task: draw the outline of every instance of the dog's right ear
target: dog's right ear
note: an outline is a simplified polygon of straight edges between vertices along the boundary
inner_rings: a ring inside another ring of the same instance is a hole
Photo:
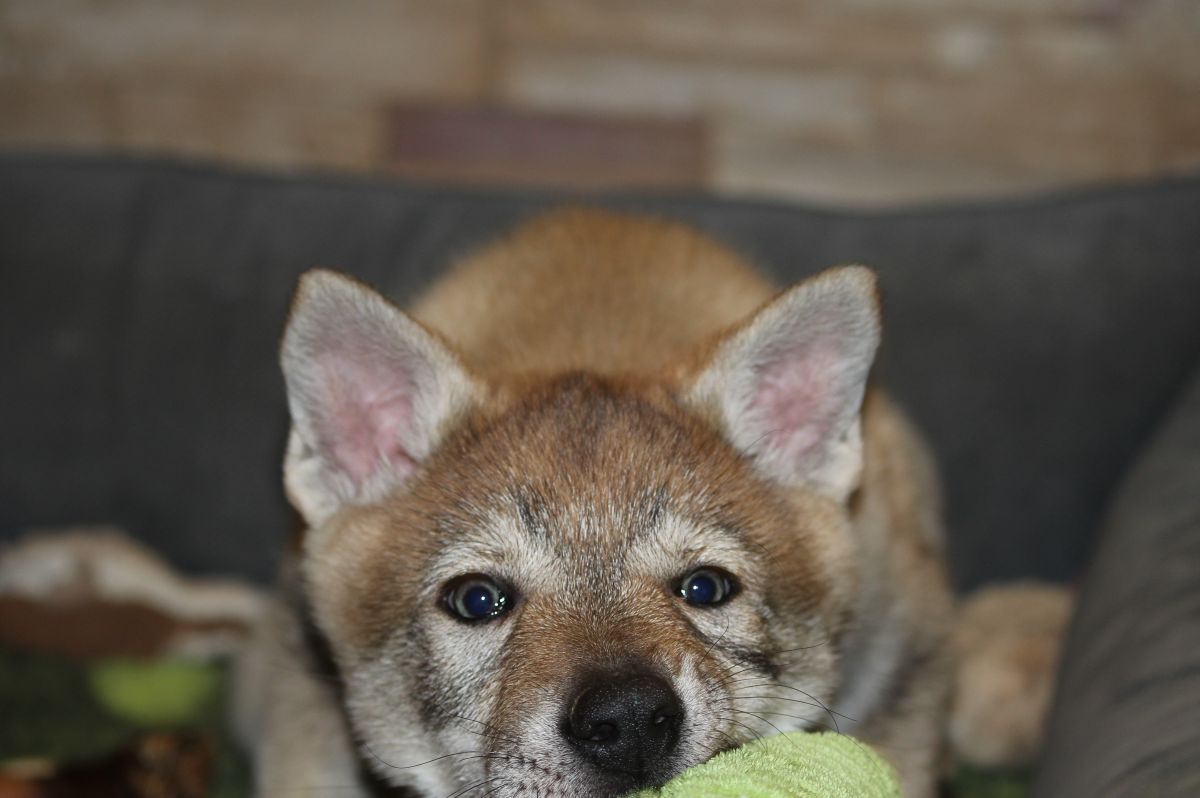
[[[283,340],[281,355],[292,425],[285,463],[285,483],[289,498],[311,527],[319,525],[344,504],[374,502],[404,482],[436,447],[450,424],[466,410],[481,392],[447,344],[367,286],[333,272],[315,269],[301,278]]]

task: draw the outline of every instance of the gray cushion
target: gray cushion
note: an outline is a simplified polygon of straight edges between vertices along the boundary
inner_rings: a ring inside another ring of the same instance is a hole
[[[430,280],[448,261],[561,197],[546,194],[436,190],[383,180],[264,176],[203,167],[120,159],[0,155],[0,375],[0,536],[30,525],[98,521],[121,522],[188,570],[232,571],[265,579],[273,572],[288,523],[278,475],[285,416],[275,350],[293,280],[315,264],[340,267],[404,299]],[[860,260],[882,273],[887,316],[881,376],[928,431],[946,470],[954,570],[960,586],[1024,574],[1071,579],[1083,561],[1105,497],[1200,352],[1198,179],[1031,199],[865,214],[684,196],[606,197],[592,201],[686,219],[732,244],[785,282],[836,263]]]
[[[1070,634],[1042,767],[1034,785],[1033,798],[1102,798],[1106,796],[1192,797],[1200,795],[1200,372],[1119,493],[1086,582]]]

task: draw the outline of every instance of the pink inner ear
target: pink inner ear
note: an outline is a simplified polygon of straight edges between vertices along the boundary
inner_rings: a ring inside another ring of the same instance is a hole
[[[839,414],[839,407],[844,391],[838,380],[842,358],[838,347],[829,341],[816,341],[777,353],[770,361],[759,369],[749,408],[762,426],[767,449],[791,464],[800,465],[818,457],[830,442]]]
[[[318,359],[328,395],[322,417],[317,420],[317,431],[323,448],[332,455],[338,467],[358,485],[363,485],[383,466],[389,467],[396,476],[403,477],[415,469],[416,463],[406,445],[412,435],[414,384],[410,372],[391,363],[364,364],[333,351]]]

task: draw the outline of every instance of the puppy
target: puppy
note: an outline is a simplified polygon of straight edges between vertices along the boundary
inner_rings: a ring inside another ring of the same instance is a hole
[[[866,387],[881,328],[874,276],[861,266],[833,269],[780,293],[730,251],[686,226],[573,209],[544,215],[458,265],[405,313],[361,283],[325,270],[301,279],[281,349],[293,426],[284,465],[286,492],[308,526],[282,597],[243,668],[239,702],[243,733],[256,747],[260,796],[369,794],[381,788],[421,797],[616,796],[664,781],[723,750],[780,730],[837,729],[876,747],[898,768],[908,798],[932,795],[944,721],[951,603],[944,572],[935,474],[920,438],[885,396]]]

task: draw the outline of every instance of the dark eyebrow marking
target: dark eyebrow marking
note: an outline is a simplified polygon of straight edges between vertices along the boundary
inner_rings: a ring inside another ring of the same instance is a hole
[[[668,493],[665,484],[655,490],[649,500],[649,505],[645,514],[644,527],[649,530],[653,530],[657,528],[660,522],[662,516],[666,509]]]
[[[540,539],[545,539],[548,535],[548,509],[544,498],[535,490],[527,486],[513,491],[513,497],[522,525],[531,536]]]
[[[669,503],[669,491],[664,483],[655,488],[648,487],[640,490],[632,502],[627,535],[622,544],[623,548],[627,550],[658,530]]]

